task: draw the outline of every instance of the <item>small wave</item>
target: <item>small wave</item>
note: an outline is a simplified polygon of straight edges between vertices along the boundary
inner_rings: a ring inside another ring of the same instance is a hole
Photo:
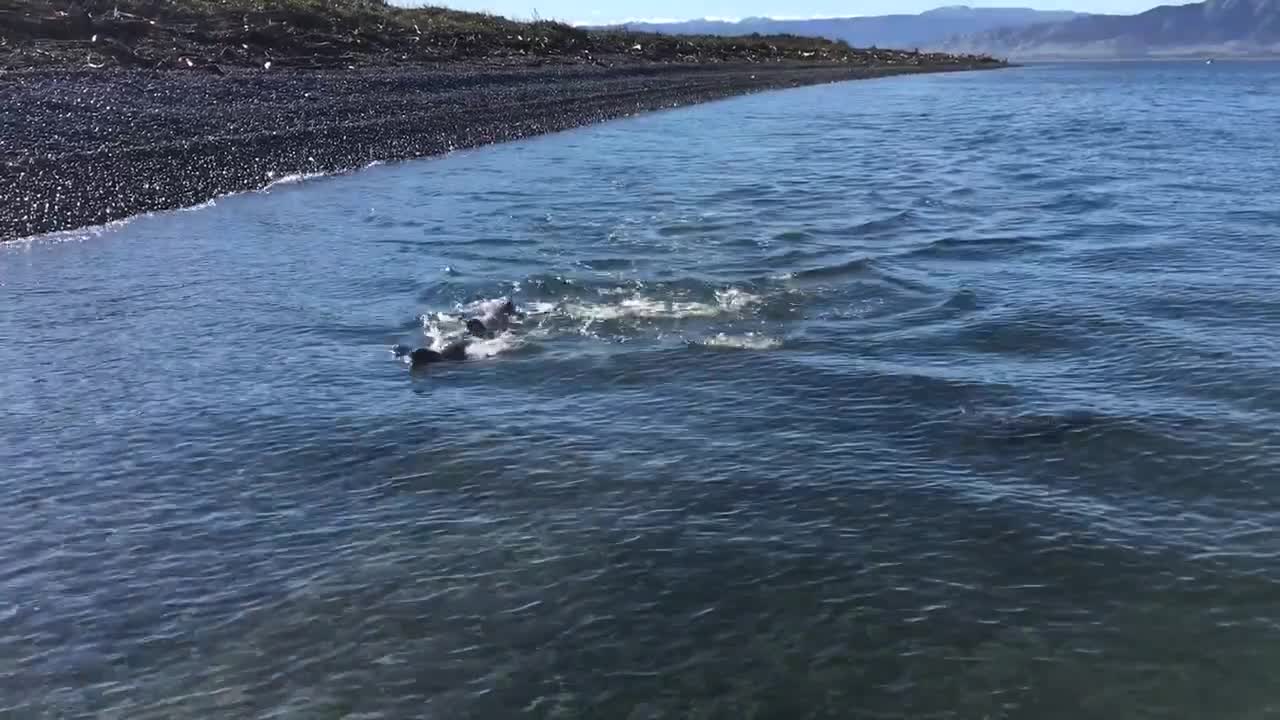
[[[210,199],[195,205],[178,209],[177,212],[189,212],[198,211],[215,207],[216,205],[216,198]]]
[[[616,287],[608,288],[598,288],[596,291],[597,294],[603,296],[622,296],[636,292],[635,288],[631,288],[619,286]]]
[[[633,269],[637,264],[636,260],[629,258],[594,258],[579,261],[578,265],[591,270],[604,272],[613,271],[620,271]]]
[[[527,315],[536,316],[544,316],[555,312],[558,307],[556,303],[541,301],[532,301],[524,304],[523,308]]]
[[[155,217],[168,213],[180,213],[201,211],[216,207],[219,199],[240,195],[255,191],[251,190],[219,193],[213,197],[192,205],[145,211],[103,223],[17,238],[11,242],[59,242],[82,241],[100,236],[109,231],[114,231],[138,219]],[[277,186],[294,184],[316,178],[325,177],[338,173],[297,173],[274,178],[268,175],[268,183],[255,192],[265,192]]]
[[[915,214],[909,209],[893,213],[885,217],[869,220],[857,225],[853,229],[855,234],[863,236],[874,235],[878,233],[895,231],[901,228],[904,224],[908,224],[915,219]]]
[[[545,297],[560,297],[570,295],[581,294],[587,291],[581,283],[572,278],[561,275],[536,275],[526,279],[530,292]]]
[[[976,293],[968,289],[962,289],[953,293],[942,305],[942,307],[951,309],[968,311],[978,309],[981,305]]]
[[[730,225],[701,221],[684,221],[661,225],[656,230],[659,237],[666,238],[681,238],[698,235],[713,233],[731,229]]]
[[[569,303],[562,306],[563,311],[571,317],[589,322],[615,320],[628,318],[645,319],[676,319],[688,317],[713,317],[721,311],[715,306],[706,303],[665,301],[637,296],[621,300],[615,304],[591,303]]]
[[[787,279],[805,280],[819,280],[834,279],[849,276],[865,275],[872,272],[874,268],[869,258],[859,258],[834,265],[826,266],[791,272],[786,275]]]
[[[472,341],[466,348],[466,353],[469,358],[476,359],[490,358],[516,350],[524,344],[514,333],[508,331],[490,339]]]
[[[904,253],[898,257],[941,258],[970,258],[981,259],[1003,253],[1041,252],[1051,249],[1046,243],[1018,236],[993,236],[967,239],[948,237],[937,240]]]
[[[280,186],[291,185],[301,183],[310,180],[329,176],[333,173],[319,172],[314,172],[310,173],[297,173],[289,174],[277,177],[272,173],[268,173],[267,178],[270,181],[260,190],[264,192]]]
[[[734,311],[740,310],[760,302],[762,298],[758,296],[736,288],[732,288],[724,291],[716,291],[716,297],[717,301],[720,306],[726,309]]]
[[[793,243],[800,243],[809,241],[815,238],[813,234],[805,230],[791,230],[778,233],[772,236],[772,241],[776,242]]]
[[[1114,197],[1097,192],[1083,191],[1069,191],[1042,205],[1042,210],[1051,211],[1061,211],[1078,213],[1106,209],[1115,206],[1116,202]]]
[[[1163,457],[1169,457],[1188,450],[1209,435],[1223,431],[1222,419],[1208,419],[1198,413],[1180,410],[1147,412],[1143,409],[1116,406],[1109,409],[1075,409],[1067,408],[1045,411],[1003,412],[992,410],[967,413],[958,420],[957,427],[980,442],[1003,444],[1073,444],[1099,457],[1110,448],[1127,448],[1126,452],[1145,452]],[[1242,457],[1241,462],[1248,462],[1248,457]]]
[[[34,243],[50,243],[79,242],[98,237],[108,232],[117,230],[137,219],[154,216],[154,212],[146,212],[100,224],[21,237],[0,242],[0,247],[10,248],[30,245]]]
[[[17,238],[4,244],[15,243],[46,242],[53,243],[82,241],[101,236],[105,233],[119,229],[138,219],[151,218],[168,213],[181,213],[202,211],[216,207],[218,199],[236,194],[232,193],[218,196],[193,205],[164,210],[147,211],[103,223]]]
[[[695,344],[711,348],[754,350],[771,350],[780,348],[783,344],[781,339],[749,332],[744,334],[736,335],[721,333],[696,342]]]
[[[585,303],[571,302],[558,306],[561,311],[574,319],[591,322],[625,319],[644,319],[649,320],[703,318],[711,318],[742,311],[761,302],[762,297],[734,288],[715,292],[715,302],[682,301],[657,299],[637,294],[614,303]]]
[[[983,419],[979,429],[985,439],[1015,441],[1046,440],[1061,440],[1073,434],[1095,431],[1102,431],[1121,424],[1114,419],[1098,413],[1083,411],[1063,411],[1058,413],[1020,413],[1008,416],[977,416]]]

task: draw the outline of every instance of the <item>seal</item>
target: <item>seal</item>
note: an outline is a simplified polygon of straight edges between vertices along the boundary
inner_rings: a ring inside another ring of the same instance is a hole
[[[517,309],[513,301],[506,299],[484,302],[477,308],[483,313],[478,317],[469,318],[466,322],[467,336],[450,342],[439,351],[428,348],[418,348],[414,349],[404,345],[398,345],[393,348],[396,358],[408,358],[412,368],[420,368],[432,364],[447,361],[461,361],[467,359],[467,348],[475,339],[491,339],[498,333],[508,329],[512,318],[523,319],[526,315]]]
[[[407,346],[398,345],[393,348],[396,358],[409,358],[411,367],[416,368],[423,367],[427,365],[447,361],[461,361],[466,359],[466,349],[470,342],[469,338],[448,343],[442,350],[438,351],[428,348],[421,348],[411,349]]]
[[[525,319],[525,314],[519,311],[511,299],[488,301],[480,304],[478,309],[482,312],[480,316],[467,319],[466,326],[469,334],[474,337],[491,338],[497,334],[509,329],[512,318],[519,319]]]

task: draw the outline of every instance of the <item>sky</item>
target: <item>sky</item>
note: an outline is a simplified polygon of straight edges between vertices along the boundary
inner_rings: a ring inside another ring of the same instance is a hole
[[[898,13],[917,13],[942,5],[962,4],[961,0],[490,0],[429,0],[429,4],[468,10],[477,10],[520,19],[532,17],[535,12],[542,18],[581,23],[606,23],[642,19],[689,19],[706,17],[733,19],[754,16],[797,18],[824,17],[841,17]],[[1141,12],[1159,4],[1171,4],[1188,0],[1168,0],[1164,3],[1151,0],[990,0],[986,2],[971,1],[963,4],[987,7],[1005,6],[1127,14]]]

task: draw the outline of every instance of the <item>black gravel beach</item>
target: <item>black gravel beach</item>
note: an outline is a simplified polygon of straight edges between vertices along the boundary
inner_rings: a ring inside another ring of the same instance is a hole
[[[0,77],[3,169],[0,173],[0,237],[8,239],[108,222],[143,212],[190,206],[227,193],[256,189],[289,174],[335,172],[358,168],[373,162],[417,157],[560,130],[639,113],[768,89],[922,71],[918,68],[870,68],[843,66],[633,66],[614,68],[578,65],[496,69],[407,67],[328,70],[235,71],[224,74],[132,70],[36,71]]]
[[[221,195],[260,188],[285,175],[350,171],[374,162],[406,159],[556,131],[639,113],[771,89],[899,74],[997,68],[1005,65],[990,58],[860,49],[819,39],[789,37],[679,38],[621,33],[590,33],[554,23],[521,24],[499,18],[438,10],[401,10],[370,0],[349,0],[303,11],[289,0],[239,6],[147,0],[74,3],[42,1],[19,5],[0,4],[0,162],[0,241],[98,224],[145,212],[192,206]]]

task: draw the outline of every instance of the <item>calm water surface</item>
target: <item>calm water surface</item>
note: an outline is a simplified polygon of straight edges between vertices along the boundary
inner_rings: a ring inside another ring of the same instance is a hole
[[[19,718],[1070,718],[1263,718],[1280,716],[1280,174],[1276,173],[1280,64],[1065,66],[850,83],[734,99],[493,148],[287,185],[100,230],[26,240],[0,250],[0,716]],[[513,332],[474,348],[475,360],[412,374],[388,348],[440,340],[466,303],[508,295],[532,312]]]

